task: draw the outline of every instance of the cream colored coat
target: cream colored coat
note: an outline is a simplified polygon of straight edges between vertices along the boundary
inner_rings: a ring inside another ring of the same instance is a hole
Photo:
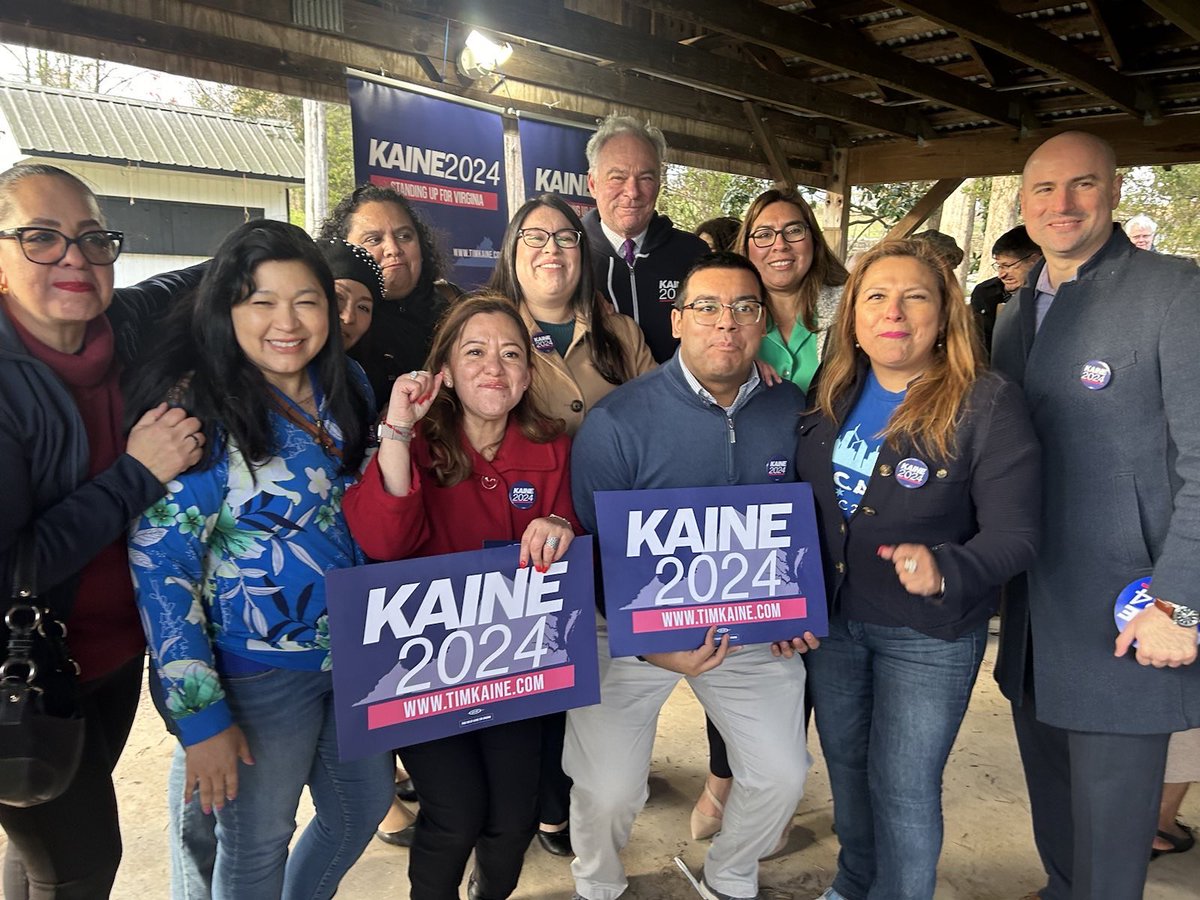
[[[573,435],[579,428],[587,411],[597,402],[617,387],[604,379],[595,366],[592,358],[590,317],[577,313],[573,337],[565,355],[560,356],[552,347],[549,351],[534,350],[532,389],[534,399],[543,413],[564,420],[567,434]],[[640,329],[631,317],[614,312],[608,314],[606,322],[619,340],[627,360],[631,362],[632,378],[656,367]],[[521,304],[521,315],[531,335],[541,331],[525,304]]]

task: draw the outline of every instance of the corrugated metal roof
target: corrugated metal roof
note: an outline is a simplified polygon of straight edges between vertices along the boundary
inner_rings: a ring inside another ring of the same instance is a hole
[[[133,99],[0,81],[0,111],[22,153],[90,157],[165,167],[251,175],[304,181],[303,145],[286,121],[242,118],[218,112],[153,103]]]

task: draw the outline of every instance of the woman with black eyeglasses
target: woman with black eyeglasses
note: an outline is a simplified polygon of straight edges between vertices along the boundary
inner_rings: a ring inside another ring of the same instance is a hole
[[[578,214],[557,194],[543,194],[524,203],[510,222],[489,288],[515,301],[534,345],[531,392],[536,407],[545,415],[563,420],[567,435],[575,434],[589,408],[619,385],[656,367],[641,330],[631,317],[615,312],[609,302],[594,287],[590,247]],[[544,716],[538,839],[544,849],[557,856],[573,856],[568,827],[570,781],[560,769],[566,714]]]
[[[533,390],[535,400],[544,413],[564,420],[568,434],[574,434],[588,409],[622,383],[656,367],[641,331],[632,318],[616,312],[594,286],[590,247],[583,235],[583,224],[574,210],[557,194],[544,194],[526,202],[513,217],[504,236],[501,253],[489,287],[517,302],[535,347]]]
[[[81,764],[64,794],[53,800],[23,809],[0,804],[0,823],[9,839],[4,875],[4,896],[49,900],[93,900],[109,896],[121,856],[121,842],[111,774],[126,741],[139,700],[145,643],[134,602],[126,548],[126,530],[131,520],[165,494],[164,484],[198,461],[205,441],[198,420],[163,404],[142,415],[126,436],[122,428],[123,403],[117,380],[136,340],[122,340],[122,333],[143,311],[158,308],[197,275],[176,273],[125,290],[114,305],[113,269],[124,235],[106,229],[95,195],[75,176],[53,166],[22,164],[0,173],[0,470],[5,476],[5,514],[0,517],[0,585],[10,586],[18,538],[33,535],[40,603],[66,624],[68,645],[78,667],[86,736]],[[127,306],[124,325],[115,330],[106,313],[112,306]],[[0,652],[7,648],[7,630],[0,624]]]

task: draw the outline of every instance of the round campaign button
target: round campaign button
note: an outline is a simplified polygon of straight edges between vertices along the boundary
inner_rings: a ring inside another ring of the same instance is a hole
[[[927,481],[929,477],[929,466],[923,461],[917,458],[907,458],[900,461],[895,468],[895,480],[903,487],[909,489],[916,489],[922,487]]]
[[[777,481],[786,476],[787,471],[788,461],[786,457],[774,457],[769,459],[766,465],[766,474],[772,481]]]
[[[544,332],[537,332],[532,337],[534,348],[543,353],[549,353],[554,352],[554,346],[552,337],[548,334]]]
[[[1102,360],[1089,360],[1083,365],[1080,376],[1080,380],[1084,387],[1090,390],[1102,390],[1108,386],[1112,377],[1112,371],[1110,366]]]
[[[532,507],[536,500],[536,489],[530,482],[522,481],[513,484],[510,488],[509,495],[510,504],[519,509],[528,509]]]
[[[1155,598],[1150,590],[1152,578],[1143,578],[1132,581],[1118,594],[1114,606],[1114,616],[1116,625],[1119,631],[1123,631],[1128,623],[1146,608],[1153,604]],[[1200,643],[1200,625],[1197,625],[1197,642]],[[1136,639],[1133,646],[1137,646]]]

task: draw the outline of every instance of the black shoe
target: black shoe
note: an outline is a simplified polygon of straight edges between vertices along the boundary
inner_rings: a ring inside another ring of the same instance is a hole
[[[387,832],[377,829],[375,833],[376,838],[390,845],[404,847],[411,847],[415,832],[415,823],[398,831],[392,832]]]
[[[570,835],[569,826],[557,832],[537,831],[537,839],[542,848],[552,855],[563,857],[570,857],[574,856]]]
[[[483,900],[475,873],[473,870],[468,878],[467,893],[468,900]]]
[[[398,798],[407,802],[416,802],[418,799],[411,777],[395,783],[395,793]]]

